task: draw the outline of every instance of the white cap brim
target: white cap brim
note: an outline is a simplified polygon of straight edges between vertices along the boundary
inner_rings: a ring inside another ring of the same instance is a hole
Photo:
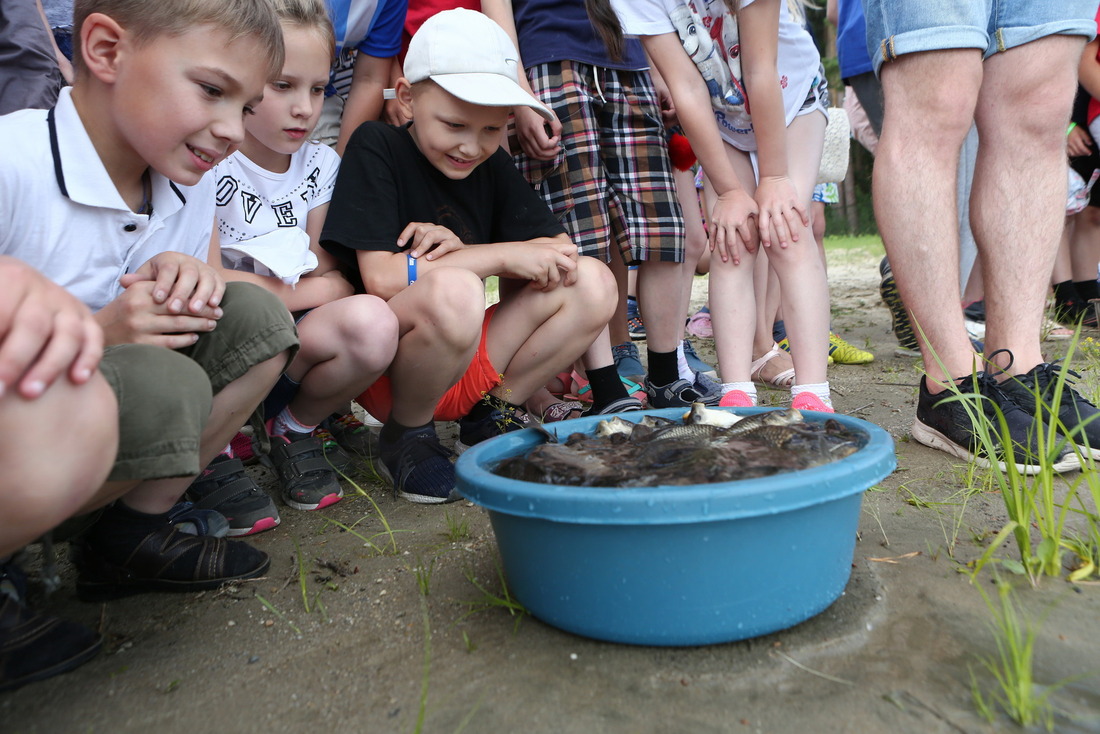
[[[554,114],[546,107],[511,79],[500,74],[490,73],[454,73],[432,75],[428,77],[446,91],[464,101],[477,105],[507,107],[523,106],[531,108],[548,121],[554,119]]]

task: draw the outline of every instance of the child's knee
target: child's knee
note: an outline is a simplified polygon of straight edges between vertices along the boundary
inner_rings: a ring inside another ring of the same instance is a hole
[[[346,307],[339,316],[338,337],[345,348],[362,367],[371,371],[383,369],[392,359],[396,351],[399,334],[398,318],[382,299],[369,295],[357,295],[342,300]]]
[[[484,283],[473,273],[464,269],[442,268],[432,271],[416,282],[418,286],[423,283],[424,287],[421,293],[421,309],[425,319],[419,326],[430,326],[435,329],[445,338],[458,342],[465,342],[480,335],[482,318],[485,308]]]
[[[579,257],[578,262],[577,280],[573,287],[575,292],[570,294],[570,298],[580,298],[586,309],[592,310],[596,319],[606,323],[613,313],[617,304],[618,290],[613,273],[603,262],[591,257]]]

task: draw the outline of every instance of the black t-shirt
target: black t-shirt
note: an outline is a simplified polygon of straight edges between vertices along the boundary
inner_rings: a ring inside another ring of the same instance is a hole
[[[340,167],[321,238],[321,245],[338,259],[345,273],[358,290],[363,291],[355,250],[401,252],[395,241],[409,222],[427,222],[447,227],[467,245],[526,240],[559,235],[566,231],[540,197],[516,169],[510,156],[500,149],[462,180],[449,180],[421,154],[406,127],[396,127],[380,122],[369,122],[360,126],[350,139]]]

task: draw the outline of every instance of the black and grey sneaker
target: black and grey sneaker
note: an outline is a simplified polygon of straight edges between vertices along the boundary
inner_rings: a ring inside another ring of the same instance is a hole
[[[636,383],[640,383],[644,380],[645,369],[641,362],[638,347],[632,342],[626,342],[622,344],[612,346],[612,354],[618,374]]]
[[[718,406],[723,394],[722,385],[702,372],[697,372],[692,387],[699,396],[698,402],[711,407]]]
[[[10,561],[0,565],[0,692],[4,692],[72,670],[94,657],[101,650],[102,637],[83,625],[28,608],[25,603],[26,579],[21,569]]]
[[[399,497],[415,503],[432,504],[452,502],[462,498],[456,489],[456,477],[452,459],[454,454],[441,444],[433,425],[405,431],[399,439],[391,444],[380,434],[379,447],[381,463],[380,470],[393,484],[395,492]]]
[[[647,393],[649,406],[655,408],[690,407],[694,402],[698,402],[701,397],[690,382],[684,379],[679,379],[667,385],[655,387],[647,377],[645,384],[645,389]]]
[[[460,454],[475,444],[503,434],[524,429],[529,426],[528,417],[522,410],[506,402],[486,397],[485,401],[492,406],[491,411],[479,419],[472,419],[468,416],[458,420],[459,435],[455,445],[456,453]]]
[[[321,428],[325,429],[333,438],[340,448],[349,454],[371,460],[378,456],[378,448],[376,432],[372,431],[350,411],[342,414],[334,414],[321,423]],[[341,467],[337,466],[338,472]]]
[[[284,436],[271,436],[270,460],[279,478],[282,498],[287,505],[295,509],[308,511],[322,509],[340,501],[343,494],[336,471],[325,453],[322,438],[315,435],[288,431]]]
[[[898,356],[920,356],[919,345],[900,295],[887,257],[883,257],[880,263],[880,272],[882,277],[880,285],[880,294],[891,315],[892,329],[898,342],[898,346],[895,351]]]
[[[594,406],[583,412],[582,417],[587,417],[597,415],[611,415],[626,412],[633,412],[643,410],[644,407],[640,400],[630,396],[617,399],[597,409]]]
[[[933,396],[927,389],[927,378],[922,378],[918,399],[917,413],[912,430],[913,438],[920,443],[986,467],[996,462],[1002,470],[1006,469],[1006,453],[997,418],[998,411],[1002,414],[1008,427],[1012,458],[1017,471],[1023,474],[1035,474],[1041,470],[1039,445],[1033,417],[1022,410],[991,376],[983,372],[957,380],[956,388]],[[1062,438],[1057,437],[1050,464],[1056,473],[1078,469],[1077,459]],[[971,411],[989,421],[989,436],[997,456],[989,457],[971,417]],[[950,400],[957,395],[976,397]],[[970,406],[964,405],[964,400],[970,400]]]
[[[1090,455],[1095,459],[1100,459],[1100,410],[1077,392],[1071,379],[1079,377],[1077,373],[1066,369],[1056,416],[1061,424],[1060,428],[1081,450],[1083,455]],[[1060,367],[1051,363],[1041,363],[1025,374],[1012,377],[1001,383],[1000,387],[1027,413],[1049,423]],[[1044,410],[1040,412],[1040,404]]]
[[[279,514],[270,496],[262,490],[246,472],[244,465],[239,459],[229,457],[223,454],[216,457],[188,488],[185,496],[199,509],[215,510],[229,521],[228,536],[235,537],[249,535],[276,527],[280,521]]]

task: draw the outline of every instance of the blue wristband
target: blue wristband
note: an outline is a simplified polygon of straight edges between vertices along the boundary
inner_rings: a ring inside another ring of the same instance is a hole
[[[407,254],[407,269],[408,285],[413,284],[417,279],[417,259]]]

